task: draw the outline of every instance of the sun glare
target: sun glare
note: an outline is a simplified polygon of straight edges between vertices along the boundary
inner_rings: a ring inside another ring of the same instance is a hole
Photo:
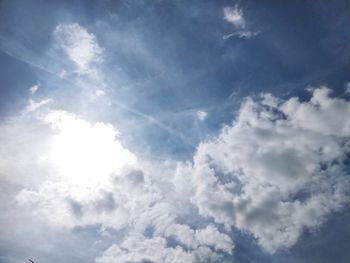
[[[112,125],[102,123],[90,124],[89,122],[79,119],[64,112],[56,112],[49,115],[47,119],[58,132],[53,138],[52,145],[51,159],[54,165],[59,171],[60,175],[69,181],[80,184],[91,184],[103,182],[108,179],[111,173],[118,173],[123,166],[136,164],[136,156],[122,146],[116,136],[117,134]]]

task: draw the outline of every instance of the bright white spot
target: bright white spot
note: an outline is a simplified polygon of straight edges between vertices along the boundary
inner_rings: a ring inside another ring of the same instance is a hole
[[[207,117],[208,113],[204,111],[199,111],[201,110],[197,111],[197,118],[202,121],[204,121]]]
[[[259,31],[251,31],[247,26],[246,21],[244,18],[242,9],[236,5],[233,7],[226,7],[223,9],[224,15],[224,19],[228,22],[235,26],[235,32],[230,33],[223,36],[223,40],[226,40],[232,37],[236,37],[244,39],[249,39],[253,37],[254,37],[260,33]]]
[[[117,133],[111,124],[99,123],[91,124],[74,116],[62,111],[56,111],[51,113],[46,117],[46,121],[51,124],[54,129],[59,131],[53,138],[52,145],[51,159],[54,165],[59,171],[61,176],[71,182],[75,183],[92,185],[105,182],[109,177],[111,173],[118,173],[123,166],[136,164],[136,156],[122,146],[120,142],[116,139]]]
[[[243,17],[243,13],[241,9],[236,5],[235,7],[225,7],[224,10],[224,16],[225,20],[229,22],[238,27],[245,27],[245,21]]]
[[[30,94],[32,95],[36,93],[40,86],[40,84],[37,84],[33,86],[30,88]]]

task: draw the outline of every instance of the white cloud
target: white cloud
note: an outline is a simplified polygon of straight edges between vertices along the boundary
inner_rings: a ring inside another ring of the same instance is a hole
[[[75,181],[80,184],[85,183],[94,183],[108,180],[111,173],[118,173],[122,167],[129,165],[136,165],[137,159],[135,155],[123,147],[121,143],[117,139],[118,134],[111,124],[99,123],[92,124],[73,115],[63,111],[52,111],[45,116],[44,120],[51,125],[53,129],[58,132],[52,137],[52,149],[50,153],[54,165],[67,180]]]
[[[207,118],[208,114],[207,112],[199,110],[198,112],[197,110],[197,118],[202,121],[203,121]]]
[[[225,20],[230,23],[235,27],[235,32],[230,33],[223,36],[223,40],[226,40],[232,37],[236,36],[240,38],[247,39],[251,38],[259,34],[259,32],[254,32],[250,30],[249,29],[247,25],[246,21],[243,15],[243,10],[236,5],[234,7],[230,6],[224,7],[223,11]]]
[[[77,24],[73,24],[63,25],[61,24],[56,27],[54,34],[59,44],[64,51],[68,56],[75,64],[78,72],[84,74],[92,72],[94,64],[102,62],[103,50],[98,44],[95,36],[84,28]]]
[[[124,235],[115,239],[115,244],[108,249],[96,261],[102,263],[150,260],[157,262],[224,262],[223,255],[231,255],[234,250],[234,242],[229,235],[232,227],[252,234],[263,248],[272,253],[280,249],[293,246],[305,228],[316,228],[334,211],[338,211],[347,203],[350,186],[344,163],[350,150],[350,123],[346,118],[350,113],[350,102],[337,98],[331,98],[328,88],[314,89],[310,101],[301,102],[296,98],[283,100],[264,93],[257,102],[248,97],[243,104],[235,121],[221,131],[220,135],[211,141],[200,144],[192,162],[172,163],[169,168],[166,164],[152,164],[140,159],[121,144],[119,135],[114,127],[107,123],[91,123],[67,112],[40,108],[37,119],[19,126],[23,121],[0,126],[0,140],[9,150],[16,147],[18,138],[22,138],[17,150],[11,150],[14,160],[6,160],[7,151],[0,151],[0,170],[10,178],[12,174],[21,181],[28,169],[44,180],[26,187],[16,195],[17,204],[31,212],[31,217],[46,221],[56,228],[64,227],[71,229],[99,224],[107,235],[110,228],[116,231],[122,231]],[[24,136],[29,128],[41,136]],[[23,150],[31,156],[22,155]],[[225,228],[220,228],[217,224],[223,224]],[[45,169],[41,166],[40,162],[45,163]],[[20,118],[30,118],[26,114]]]
[[[196,231],[196,238],[197,242],[201,245],[206,245],[214,247],[217,250],[225,251],[229,254],[231,254],[234,246],[230,237],[227,235],[219,232],[216,227],[212,225],[208,225],[205,229],[201,229]]]
[[[101,257],[96,260],[97,263],[108,263],[117,261],[122,263],[131,262],[139,263],[144,262],[166,262],[170,263],[187,262],[227,262],[209,247],[204,245],[200,246],[193,250],[186,250],[180,246],[168,247],[166,238],[160,237],[145,238],[147,237],[136,233],[130,235],[119,245],[113,245],[103,253]],[[221,243],[216,243],[215,237],[217,237],[214,229],[214,236],[210,236],[211,229],[201,231],[202,238],[213,247],[220,247]],[[229,239],[226,235],[225,237]]]
[[[198,207],[201,214],[227,226],[250,232],[264,249],[272,253],[279,249],[290,247],[296,243],[304,228],[313,228],[319,226],[331,212],[339,210],[347,203],[350,186],[350,180],[346,173],[343,163],[349,151],[350,122],[347,117],[350,113],[350,103],[342,99],[330,98],[328,88],[315,89],[310,101],[301,103],[296,97],[283,101],[266,94],[260,102],[248,99],[243,103],[238,116],[231,126],[225,127],[218,138],[210,142],[202,143],[194,157],[193,164],[183,164],[178,168],[174,181],[180,195],[187,195]]]
[[[0,142],[2,146],[0,149],[0,180],[9,182],[14,185],[19,185],[29,187],[47,179],[49,174],[47,168],[44,163],[40,162],[40,159],[50,146],[50,138],[49,129],[30,114],[20,114],[18,117],[7,118],[0,123]]]
[[[159,237],[152,238],[148,239],[141,235],[136,234],[134,235],[130,235],[120,246],[114,245],[104,252],[102,256],[95,261],[98,263],[109,263],[116,262],[116,260],[121,263],[133,262],[137,263],[148,262],[164,262],[168,263],[187,262],[195,262],[195,256],[192,254],[183,250],[180,246],[172,248],[166,246],[166,239]]]
[[[25,109],[24,112],[25,114],[30,113],[35,111],[42,107],[47,105],[53,102],[53,100],[51,99],[44,99],[40,101],[35,101],[31,99],[29,99],[28,104]]]
[[[240,38],[247,39],[251,38],[259,34],[259,32],[242,31],[236,31],[236,32],[228,34],[223,36],[223,40],[226,40],[232,37],[236,36]]]
[[[39,218],[44,218],[58,227],[66,226],[70,228],[87,226],[97,224],[119,230],[123,229],[127,230],[126,235],[123,239],[117,240],[113,246],[104,252],[97,262],[110,262],[117,260],[121,262],[142,262],[142,260],[149,260],[153,262],[214,262],[213,258],[220,258],[220,254],[224,253],[231,254],[234,247],[232,240],[227,234],[221,233],[213,224],[201,229],[193,229],[189,225],[176,222],[182,212],[176,199],[172,199],[171,189],[167,189],[167,196],[162,188],[152,179],[150,174],[146,174],[141,170],[130,169],[116,175],[110,185],[96,186],[92,188],[85,188],[80,185],[73,185],[67,182],[45,183],[37,190],[22,190],[17,196],[18,203],[34,211]],[[178,244],[172,247],[167,244],[169,239],[175,240]]]
[[[30,93],[31,95],[35,94],[38,90],[40,86],[40,84],[37,84],[33,86],[30,88]]]
[[[243,11],[237,5],[233,7],[226,7],[223,9],[224,13],[224,19],[229,22],[233,24],[234,26],[244,28],[246,25],[243,15]]]
[[[43,125],[47,125],[51,132],[49,149],[46,153],[45,163],[51,165],[56,175],[55,179],[44,180],[38,186],[25,188],[17,194],[16,199],[19,206],[33,212],[33,218],[39,218],[58,228],[63,227],[72,229],[76,227],[85,227],[98,224],[105,228],[111,228],[115,230],[127,230],[124,238],[117,240],[113,251],[117,254],[111,254],[107,250],[99,260],[103,262],[109,262],[113,257],[119,261],[151,259],[161,262],[198,262],[198,258],[209,261],[215,258],[220,258],[222,253],[231,254],[234,247],[233,242],[228,235],[219,231],[215,225],[211,224],[201,228],[196,228],[179,219],[188,217],[182,203],[178,199],[169,181],[170,177],[166,178],[158,170],[151,168],[141,162],[135,162],[136,156],[120,145],[115,129],[109,124],[99,123],[93,124],[83,120],[72,114],[62,111],[47,110],[49,112],[40,114]],[[169,247],[167,241],[171,239],[176,240],[176,247]],[[163,167],[162,171],[172,175]]]

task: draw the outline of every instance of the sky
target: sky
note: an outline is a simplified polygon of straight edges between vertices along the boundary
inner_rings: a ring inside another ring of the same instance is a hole
[[[288,1],[126,0],[74,1],[56,0],[0,0],[0,263],[34,262],[139,263],[225,262],[244,263],[348,263],[350,259],[350,86],[350,5],[348,1]]]

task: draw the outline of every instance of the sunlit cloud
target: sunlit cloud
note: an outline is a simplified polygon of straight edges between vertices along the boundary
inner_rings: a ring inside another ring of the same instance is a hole
[[[117,133],[110,124],[99,123],[91,124],[88,122],[80,119],[71,114],[61,111],[52,111],[45,117],[45,121],[51,125],[53,129],[57,131],[52,140],[52,150],[50,156],[55,167],[59,170],[61,175],[70,181],[81,184],[83,183],[92,184],[108,180],[110,174],[119,172],[122,167],[136,164],[136,156],[122,146],[117,139]]]
[[[66,11],[66,3],[49,23],[38,27],[36,19],[14,31],[10,24],[26,18],[21,16],[5,25],[11,35],[0,28],[0,45],[6,65],[3,84],[4,104],[15,104],[2,108],[0,122],[0,227],[0,261],[15,263],[32,254],[35,262],[74,261],[105,263],[118,262],[123,263],[276,262],[288,254],[288,261],[300,260],[299,249],[309,242],[309,238],[325,238],[315,230],[332,228],[333,220],[348,212],[350,188],[349,168],[350,140],[350,117],[349,83],[345,83],[344,91],[321,85],[304,81],[315,77],[293,70],[307,71],[306,62],[282,61],[275,48],[286,47],[277,41],[280,36],[267,23],[260,27],[272,30],[251,42],[247,41],[261,33],[256,30],[257,21],[266,14],[255,8],[255,4],[226,6],[219,3],[208,3],[199,8],[194,2],[185,6],[154,2],[148,9],[136,2],[114,6],[104,13],[106,3],[93,3],[91,12]],[[346,237],[340,223],[334,234]],[[4,1],[9,10],[18,9]],[[202,34],[203,25],[207,25],[208,33]]]
[[[313,229],[320,226],[331,213],[345,208],[349,203],[348,198],[350,183],[346,170],[346,161],[349,150],[347,144],[350,133],[350,124],[345,118],[350,112],[350,101],[330,97],[330,90],[323,87],[314,90],[309,102],[300,102],[296,97],[284,101],[269,94],[264,94],[261,101],[255,101],[249,98],[243,103],[236,120],[230,126],[226,126],[218,137],[209,142],[202,143],[194,157],[194,164],[184,164],[178,168],[174,182],[180,195],[187,195],[198,207],[201,214],[227,226],[250,232],[255,237],[262,248],[271,253],[294,246],[305,228]]]

